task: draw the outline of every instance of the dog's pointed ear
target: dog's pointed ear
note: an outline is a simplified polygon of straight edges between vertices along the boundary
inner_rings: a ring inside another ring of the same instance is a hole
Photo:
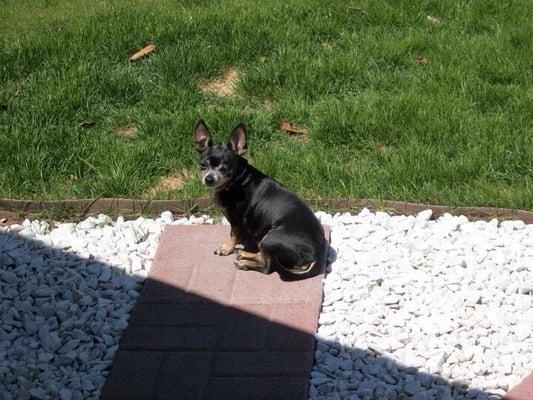
[[[228,145],[236,154],[240,155],[244,153],[247,147],[246,129],[244,123],[239,123],[234,129],[231,135]]]
[[[198,152],[202,152],[212,145],[212,140],[211,142],[209,131],[204,121],[200,119],[197,122],[194,131],[194,145]]]

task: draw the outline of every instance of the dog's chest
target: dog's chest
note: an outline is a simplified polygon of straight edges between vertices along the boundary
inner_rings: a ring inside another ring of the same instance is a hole
[[[217,193],[216,198],[216,205],[219,210],[226,216],[230,223],[235,224],[242,226],[247,224],[248,216],[248,204],[245,197],[241,194],[228,191],[227,192]]]

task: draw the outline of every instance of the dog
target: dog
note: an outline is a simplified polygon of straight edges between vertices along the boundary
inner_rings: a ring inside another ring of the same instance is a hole
[[[276,271],[287,280],[308,278],[320,273],[325,262],[327,247],[322,226],[314,214],[301,198],[248,163],[242,155],[247,147],[247,137],[245,125],[241,123],[235,127],[226,145],[213,145],[209,131],[203,120],[199,120],[194,129],[194,145],[199,154],[199,161],[202,182],[207,186],[214,189],[217,206],[231,224],[230,240],[216,249],[215,254],[225,256],[236,253],[235,267],[241,270],[253,270],[266,274]]]

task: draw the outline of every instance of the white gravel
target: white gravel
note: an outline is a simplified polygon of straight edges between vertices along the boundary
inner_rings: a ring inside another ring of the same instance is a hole
[[[54,227],[43,221],[24,221],[22,225],[14,225],[0,228],[0,400],[48,399],[75,400],[98,399],[107,372],[118,346],[119,338],[126,327],[130,312],[139,294],[139,284],[148,273],[164,224],[214,223],[207,217],[182,218],[174,222],[171,212],[165,212],[157,220],[140,218],[134,221],[125,221],[121,216],[115,222],[105,215],[87,218],[79,223],[61,223]]]
[[[317,336],[318,341],[310,389],[310,399],[429,399],[498,398],[510,387],[518,383],[533,367],[533,226],[520,221],[469,222],[464,216],[455,217],[448,214],[431,221],[431,210],[426,210],[415,216],[390,216],[383,212],[371,213],[365,209],[359,215],[318,213],[322,222],[332,226],[332,268],[325,280],[323,306]]]
[[[322,222],[332,226],[331,270],[325,280],[325,294],[317,337],[318,341],[310,389],[310,399],[398,399],[439,400],[498,397],[510,386],[517,383],[533,366],[533,226],[517,221],[470,222],[464,217],[444,216],[433,222],[429,209],[413,217],[371,213],[365,209],[358,215],[317,213]],[[27,221],[0,229],[0,399],[97,399],[143,280],[148,273],[164,224],[213,224],[208,216],[174,219],[170,212],[164,212],[159,219],[112,220],[104,215],[77,223],[62,223],[52,227],[42,221]]]

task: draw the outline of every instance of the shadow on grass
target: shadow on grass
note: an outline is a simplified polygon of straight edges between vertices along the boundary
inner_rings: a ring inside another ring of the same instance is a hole
[[[307,399],[316,342],[314,334],[258,316],[252,309],[225,305],[148,278],[125,331],[129,314],[141,288],[136,279],[124,275],[123,270],[94,258],[85,259],[65,249],[56,249],[43,242],[0,231],[0,319],[0,399],[56,399],[61,388],[71,389],[74,399],[108,399]],[[318,385],[315,395],[323,399],[416,399],[449,398],[486,399],[491,395],[397,363],[388,357],[359,348],[347,348],[333,342],[318,342],[318,349],[342,359],[342,366],[331,368],[321,364],[313,373]],[[419,381],[429,391],[414,397],[408,383]],[[166,293],[166,302],[153,302],[147,293]],[[343,396],[333,394],[335,388],[344,388]],[[391,388],[402,387],[398,394]],[[118,338],[122,335],[118,352]]]

